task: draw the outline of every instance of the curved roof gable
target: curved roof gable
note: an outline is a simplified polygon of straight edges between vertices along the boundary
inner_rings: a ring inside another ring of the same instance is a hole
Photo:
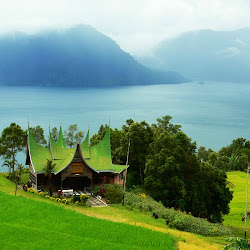
[[[95,169],[98,170],[113,170],[113,166],[111,156],[110,136],[110,128],[108,128],[102,140],[96,145],[92,147],[90,147],[90,159],[86,159],[86,162]]]
[[[61,148],[66,148],[66,146],[63,136],[62,127],[60,126],[59,134],[58,138],[57,145],[63,147]]]
[[[28,133],[28,147],[30,154],[30,159],[32,164],[35,171],[36,172],[43,172],[44,165],[46,164],[47,160],[47,159],[52,160],[52,157],[49,148],[44,147],[38,144],[35,140],[29,128]]]
[[[89,130],[84,140],[81,145],[82,154],[85,159],[86,159],[90,158],[89,147]]]

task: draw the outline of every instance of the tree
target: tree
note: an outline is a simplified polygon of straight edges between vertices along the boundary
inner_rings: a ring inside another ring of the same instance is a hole
[[[236,170],[238,165],[240,162],[239,156],[235,154],[234,155],[233,153],[229,159],[229,163],[231,167],[232,168],[230,169],[235,171]]]
[[[201,146],[200,148],[199,146],[198,153],[198,157],[199,157],[201,161],[205,162],[209,161],[209,157],[210,155],[213,151],[212,149],[208,149],[208,151],[205,147]]]
[[[128,144],[129,139],[131,139],[130,153],[129,158],[129,166],[130,164],[128,175],[128,185],[144,185],[144,172],[146,161],[147,152],[150,144],[153,140],[153,133],[152,129],[149,124],[144,121],[140,122],[132,122],[132,120],[128,120],[126,125],[123,126],[122,129],[125,133],[121,139],[121,144],[124,148],[123,147],[124,156],[126,155]]]
[[[109,126],[107,124],[103,125],[101,123],[100,129],[99,127],[98,133],[93,135],[90,139],[90,145],[93,146],[97,144],[101,141],[105,134],[107,129],[108,129]]]
[[[11,123],[9,127],[5,128],[2,133],[0,140],[0,155],[5,159],[11,159],[12,161],[12,172],[14,173],[16,158],[17,153],[23,151],[26,145],[27,138],[27,134],[26,133],[20,126],[15,123]]]
[[[51,197],[52,195],[52,175],[56,165],[52,160],[47,159],[47,163],[45,164],[43,169],[44,173],[44,175],[48,177],[49,187],[49,192]]]
[[[16,162],[13,163],[12,160],[5,159],[5,160],[2,166],[5,166],[9,168],[9,175],[11,172],[12,167],[13,169],[13,164],[14,166]]]
[[[25,168],[25,166],[24,165],[19,163],[18,165],[17,163],[17,169],[19,176],[19,183],[21,183],[21,177],[23,172]]]
[[[174,134],[166,130],[162,132],[158,131],[155,135],[154,141],[150,145],[145,168],[145,187],[152,197],[158,201],[162,201],[165,206],[183,210],[190,212],[195,216],[206,218],[210,221],[215,222],[221,222],[223,214],[229,213],[229,203],[232,198],[232,194],[227,187],[226,173],[208,164],[201,163],[196,153],[196,144],[181,131]]]
[[[69,125],[68,130],[66,130],[64,131],[65,141],[66,142],[67,146],[71,147],[71,148],[77,144],[80,144],[84,136],[84,132],[82,131],[78,131],[78,129],[77,124],[72,124],[74,125]]]
[[[34,138],[36,141],[38,143],[42,145],[47,145],[47,142],[44,136],[44,129],[39,125],[35,126],[37,127],[30,128],[31,132],[34,137]]]
[[[56,127],[53,127],[51,131],[51,135],[55,142],[57,142],[59,135],[59,133]]]

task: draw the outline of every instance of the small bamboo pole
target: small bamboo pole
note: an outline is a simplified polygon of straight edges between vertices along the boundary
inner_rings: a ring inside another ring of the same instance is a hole
[[[122,206],[126,205],[125,204],[125,199],[126,185],[127,175],[128,161],[129,157],[129,153],[131,138],[129,138],[128,149],[127,154],[126,167],[124,180],[123,187],[123,195]]]

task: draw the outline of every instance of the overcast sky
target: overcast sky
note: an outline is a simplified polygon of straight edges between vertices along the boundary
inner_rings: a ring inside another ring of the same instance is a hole
[[[33,32],[52,27],[62,28],[71,26],[77,24],[89,24],[101,32],[111,37],[119,44],[121,48],[133,55],[139,56],[145,53],[163,39],[175,36],[183,32],[191,30],[207,28],[215,30],[230,30],[250,26],[250,0],[0,0],[0,33],[4,33],[16,30],[28,32]]]

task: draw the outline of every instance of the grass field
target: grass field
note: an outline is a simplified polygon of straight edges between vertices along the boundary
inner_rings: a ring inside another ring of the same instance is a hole
[[[154,220],[151,214],[143,213],[138,212],[140,211],[132,210],[132,211],[120,206],[113,206],[96,208],[86,207],[79,206],[70,204],[71,205],[66,205],[61,203],[57,203],[28,192],[18,191],[17,195],[25,197],[29,199],[42,202],[46,204],[52,204],[56,206],[65,208],[69,210],[72,210],[78,213],[111,221],[117,222],[121,222],[124,224],[134,225],[138,227],[146,228],[150,229],[154,231],[161,232],[166,234],[170,234],[174,237],[179,239],[176,245],[180,249],[188,249],[192,250],[205,249],[213,250],[220,249],[225,243],[224,238],[219,239],[221,240],[207,238],[197,235],[190,233],[168,228],[164,220],[162,219]],[[0,190],[5,193],[13,195],[14,193],[14,184],[0,175]],[[15,228],[12,229],[12,235],[15,231]],[[220,243],[223,245],[214,244],[215,243]],[[41,210],[39,209],[39,210],[41,214]]]
[[[13,196],[0,192],[0,198],[1,202],[0,211],[1,216],[0,221],[0,228],[1,248],[12,249],[17,247],[26,249],[35,248],[39,248],[43,249],[50,248],[74,249],[81,248],[127,249],[147,248],[152,249],[173,249],[174,241],[170,235],[157,232],[147,229],[133,226],[121,223],[116,223],[87,216],[54,204],[32,200],[24,197]]]
[[[225,216],[224,219],[224,224],[232,226],[235,236],[244,237],[244,221],[243,223],[241,219],[242,219],[241,214],[245,214],[246,198],[246,190],[247,174],[243,172],[237,171],[235,172],[229,172],[227,173],[228,179],[234,186],[235,187],[231,189],[234,191],[233,198],[233,199],[230,204],[230,214]],[[249,193],[248,198],[249,204],[250,202],[250,189],[249,187]],[[248,219],[248,229],[250,230],[250,225]],[[248,206],[248,211],[250,211],[250,204]],[[250,231],[249,233],[249,234],[247,238],[250,238]],[[250,186],[250,181],[249,184]]]

